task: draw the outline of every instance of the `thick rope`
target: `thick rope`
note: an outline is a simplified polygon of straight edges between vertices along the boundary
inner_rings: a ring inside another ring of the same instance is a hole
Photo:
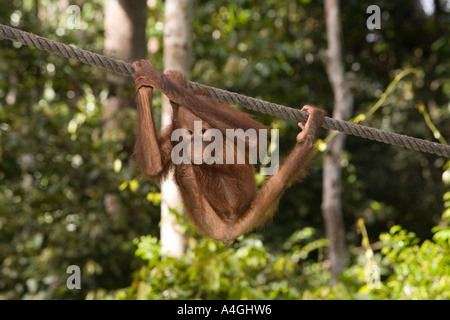
[[[10,27],[0,24],[0,39],[8,39],[14,41],[43,50],[99,67],[114,71],[129,76],[133,76],[134,72],[134,68],[132,64],[84,50]],[[450,146],[395,133],[385,131],[344,121],[326,117],[322,125],[323,128],[343,132],[347,134],[398,146],[423,152],[435,154],[450,158]],[[189,81],[188,88],[206,90],[211,97],[223,102],[237,105],[261,112],[277,116],[277,117],[299,121],[305,123],[307,119],[307,113],[300,110],[291,108],[238,94],[224,90],[203,85]]]

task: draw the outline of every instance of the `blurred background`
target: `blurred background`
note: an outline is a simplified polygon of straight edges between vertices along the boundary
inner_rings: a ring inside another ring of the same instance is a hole
[[[175,212],[177,227],[188,234],[182,237],[182,252],[177,255],[166,254],[160,239],[160,186],[142,179],[132,160],[135,115],[133,79],[6,40],[0,40],[0,299],[228,299],[399,299],[450,299],[450,167],[448,159],[350,136],[336,158],[341,182],[336,216],[340,219],[338,248],[330,247],[330,229],[325,229],[326,221],[323,167],[327,152],[320,152],[308,177],[301,183],[293,185],[282,198],[274,222],[227,245],[200,236]],[[331,46],[323,1],[296,0],[182,1],[135,1],[127,6],[126,1],[38,0],[0,0],[0,23],[87,50],[130,61],[147,57],[162,71],[171,59],[182,62],[192,81],[296,108],[310,103],[325,109],[331,118],[337,104],[329,70]],[[362,115],[360,124],[442,143],[450,140],[450,0],[353,1],[347,0],[339,3],[341,38],[336,38],[343,51],[337,62],[343,68],[344,84],[350,103],[346,119]],[[257,120],[280,130],[281,154],[286,154],[293,146],[298,130],[296,123],[252,111]],[[186,17],[183,35],[187,44],[181,57],[170,58],[169,10]],[[66,284],[70,264],[81,267],[81,290],[69,289]],[[368,30],[369,5],[378,5],[380,29]],[[162,95],[157,94],[154,100],[156,119],[161,119]],[[328,132],[321,130],[319,138],[325,150]],[[339,255],[337,262],[330,258],[330,251]]]

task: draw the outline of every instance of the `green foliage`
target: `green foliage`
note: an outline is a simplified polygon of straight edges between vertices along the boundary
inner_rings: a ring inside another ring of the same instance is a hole
[[[362,232],[362,248],[355,248],[352,258],[353,262],[340,277],[340,283],[332,287],[326,286],[318,287],[311,291],[306,289],[302,297],[306,299],[427,299],[433,300],[440,299],[450,300],[450,220],[448,214],[450,193],[446,192],[443,198],[446,209],[442,216],[441,225],[433,228],[433,238],[422,241],[413,232],[409,232],[397,224],[390,228],[389,232],[383,233],[378,237],[381,241],[370,246],[368,237],[366,232]],[[379,248],[375,254],[371,247]]]
[[[161,252],[161,245],[155,237],[145,236],[135,241],[137,245],[136,255],[148,264],[134,273],[134,280],[131,287],[118,291],[112,295],[117,299],[297,299],[301,297],[300,287],[311,284],[311,277],[323,284],[328,281],[328,277],[317,273],[323,270],[323,262],[315,262],[307,261],[309,254],[315,250],[322,250],[327,243],[325,239],[314,239],[315,231],[310,228],[306,228],[297,232],[288,239],[284,245],[285,251],[276,253],[271,253],[257,236],[249,236],[236,241],[229,246],[213,240],[203,238],[196,240],[191,237],[187,253],[178,259],[165,256]],[[105,298],[105,292],[98,292],[92,297]]]
[[[319,287],[311,291],[307,290],[303,295],[303,299],[426,299],[450,299],[450,246],[448,241],[443,242],[438,239],[436,241],[426,240],[421,244],[416,235],[403,229],[399,226],[393,226],[388,233],[383,233],[380,237],[382,250],[376,254],[375,259],[377,263],[368,270],[367,265],[368,260],[366,254],[360,254],[355,257],[357,262],[346,270],[340,278],[341,282],[337,285],[332,287],[325,286]]]
[[[442,241],[439,236],[435,237],[436,243],[430,240],[426,240],[419,246],[419,240],[414,233],[403,230],[397,226],[393,226],[388,234],[383,234],[380,238],[384,245],[382,249],[382,253],[385,257],[384,263],[388,266],[392,268],[393,272],[386,281],[386,286],[389,291],[385,298],[410,299],[450,299],[450,248],[449,244]]]
[[[18,48],[12,42],[3,40],[0,49],[0,60],[10,62],[0,64],[0,299],[15,299],[84,298],[89,291],[98,288],[115,288],[121,282],[123,287],[131,280],[130,273],[141,264],[133,255],[133,238],[142,234],[152,232],[157,233],[158,209],[146,200],[146,195],[156,193],[155,187],[138,179],[138,175],[130,158],[134,136],[118,141],[104,139],[102,132],[102,108],[108,93],[104,85],[106,73],[79,63],[25,47]],[[23,1],[26,9],[21,9],[21,1],[14,1],[15,8],[10,13],[18,28],[31,31],[94,51],[101,52],[103,37],[99,32],[103,23],[102,7],[99,1],[88,2],[82,9],[84,23],[81,30],[65,29],[65,11],[49,1],[39,1],[40,9],[50,17],[36,29],[35,1]],[[82,271],[82,290],[68,290],[66,286],[67,266],[77,264]],[[127,110],[120,131],[133,132],[134,110]],[[0,6],[10,8],[12,2],[3,1]],[[114,202],[116,208],[113,212],[107,208]],[[134,181],[140,181],[140,188],[136,188]],[[128,182],[126,189],[118,187]]]
[[[313,261],[311,254],[325,250],[328,242],[324,239],[315,239],[316,232],[309,227],[294,233],[283,245],[284,251],[271,252],[257,236],[250,236],[239,239],[229,246],[210,239],[191,240],[186,254],[180,258],[166,257],[161,251],[161,246],[157,238],[144,236],[134,241],[137,246],[136,255],[147,264],[134,273],[134,279],[130,287],[111,292],[100,290],[91,294],[88,298],[107,299],[277,299],[450,299],[450,245],[447,237],[444,242],[435,235],[435,240],[425,240],[422,244],[415,234],[407,231],[399,226],[393,226],[389,232],[380,235],[380,248],[373,257],[368,252],[372,249],[356,250],[356,254],[351,258],[356,261],[340,277],[341,282],[334,286],[328,286],[329,276],[324,260]]]

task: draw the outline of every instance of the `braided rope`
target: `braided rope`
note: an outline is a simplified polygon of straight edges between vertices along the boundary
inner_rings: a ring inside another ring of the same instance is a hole
[[[132,76],[134,73],[134,69],[132,65],[123,61],[111,58],[77,48],[76,47],[42,37],[10,27],[0,24],[0,39],[8,39],[14,41],[52,53],[55,53],[62,56],[80,61],[84,63],[111,70],[124,75]]]
[[[0,39],[8,39],[14,41],[52,53],[54,53],[92,65],[117,72],[128,76],[133,76],[134,72],[133,64],[94,53],[42,37],[7,26],[0,24]],[[385,131],[332,118],[326,117],[322,125],[323,128],[343,132],[347,134],[398,146],[423,152],[430,153],[450,158],[450,146],[395,133]],[[205,90],[213,98],[220,101],[241,106],[253,110],[277,116],[277,117],[299,121],[305,123],[307,119],[307,113],[300,110],[245,96],[224,90],[203,85],[189,81],[188,88]]]

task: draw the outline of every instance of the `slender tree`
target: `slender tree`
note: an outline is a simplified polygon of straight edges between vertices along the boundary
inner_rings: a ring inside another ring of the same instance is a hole
[[[165,5],[164,53],[164,70],[175,69],[184,72],[189,79],[190,74],[191,58],[193,11],[193,0],[166,0]],[[161,188],[162,197],[161,210],[161,237],[162,249],[167,255],[178,257],[182,255],[185,251],[185,238],[178,225],[176,218],[171,209],[182,214],[182,202],[181,197],[173,180],[173,176],[171,174],[167,180],[162,183]],[[172,109],[170,103],[164,96],[162,108],[162,127],[170,124]]]
[[[341,274],[344,268],[345,252],[345,234],[341,200],[341,161],[346,135],[341,132],[330,141],[324,157],[323,180],[323,193],[322,212],[324,219],[327,236],[330,242],[329,251],[329,255],[331,271],[331,282],[334,284],[338,282],[338,275]],[[328,45],[324,61],[329,80],[334,94],[334,104],[332,118],[346,120],[351,116],[353,102],[353,96],[350,90],[349,83],[346,81],[342,53],[342,36],[340,20],[339,0],[325,0],[324,6],[325,10]]]
[[[105,37],[104,46],[105,54],[126,61],[131,62],[145,56],[146,52],[145,30],[146,24],[146,0],[137,0],[133,1],[119,0],[109,0],[104,2],[105,22]],[[133,105],[129,98],[124,98],[123,89],[129,80],[122,76],[108,73],[108,83],[110,94],[103,108],[103,138],[110,141],[124,138],[121,128],[121,120],[125,118],[120,115],[126,107]],[[114,213],[120,210],[115,194],[106,193],[104,199],[105,210],[109,213]]]

